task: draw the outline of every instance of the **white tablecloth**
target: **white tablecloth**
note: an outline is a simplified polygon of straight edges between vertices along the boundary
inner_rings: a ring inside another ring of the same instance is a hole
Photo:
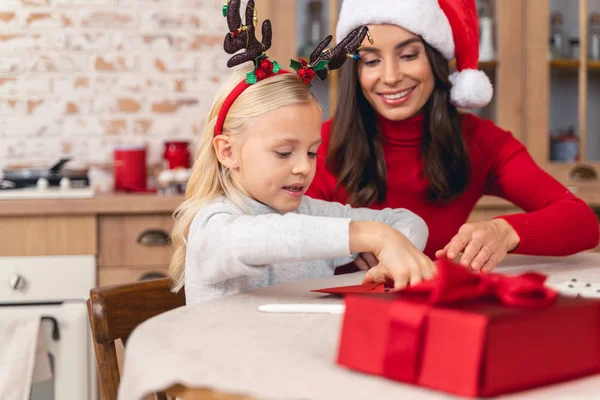
[[[326,314],[271,314],[259,312],[257,306],[269,303],[341,303],[339,298],[310,292],[310,289],[357,284],[362,280],[362,272],[321,279],[281,284],[245,294],[222,298],[215,301],[180,308],[158,316],[140,325],[129,338],[119,396],[121,400],[142,399],[149,392],[166,388],[179,383],[189,387],[207,388],[228,393],[246,394],[259,399],[361,399],[454,399],[454,396],[351,371],[337,365],[336,359],[342,316]],[[557,283],[573,278],[600,284],[600,253],[583,253],[565,258],[509,256],[495,272],[514,274],[532,270],[547,273],[550,282]],[[500,397],[504,399],[589,399],[600,398],[600,374],[590,377]]]

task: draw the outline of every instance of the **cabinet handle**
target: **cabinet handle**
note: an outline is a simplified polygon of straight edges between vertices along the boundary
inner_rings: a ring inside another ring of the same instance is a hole
[[[167,275],[161,272],[153,271],[152,272],[148,272],[143,274],[139,279],[139,281],[143,281],[157,279],[165,278],[168,276]]]
[[[150,229],[142,232],[137,239],[138,243],[144,246],[151,247],[157,247],[166,246],[170,245],[171,241],[169,234],[163,230]]]
[[[570,174],[570,178],[576,181],[593,181],[598,179],[597,173],[594,168],[588,165],[580,165],[573,168]]]

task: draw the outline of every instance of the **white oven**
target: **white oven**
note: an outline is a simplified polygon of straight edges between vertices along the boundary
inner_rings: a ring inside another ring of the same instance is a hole
[[[50,256],[48,257],[0,257],[0,322],[3,316],[22,315],[41,315],[42,323],[41,333],[45,334],[53,377],[50,381],[33,384],[30,400],[97,400],[97,383],[94,353],[88,319],[86,303],[90,289],[96,286],[96,261],[94,256]]]

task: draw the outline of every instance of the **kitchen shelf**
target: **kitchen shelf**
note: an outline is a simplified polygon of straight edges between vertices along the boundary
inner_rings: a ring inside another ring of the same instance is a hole
[[[549,61],[550,67],[555,69],[559,69],[576,70],[579,68],[579,60],[571,59],[558,59]],[[591,60],[587,62],[587,67],[589,71],[600,71],[600,61],[591,61]]]

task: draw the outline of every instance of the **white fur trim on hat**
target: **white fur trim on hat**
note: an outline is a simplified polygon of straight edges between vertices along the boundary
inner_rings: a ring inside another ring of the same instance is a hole
[[[455,72],[450,75],[450,81],[452,82],[451,97],[451,101],[455,106],[470,109],[474,109],[483,107],[491,101],[493,94],[493,87],[488,77],[483,71],[471,69],[465,69],[459,72]]]
[[[445,58],[450,61],[454,58],[455,48],[452,29],[449,21],[439,4],[437,0],[343,0],[341,11],[336,30],[336,39],[338,43],[354,29],[362,25],[377,24],[390,24],[397,25],[415,34],[419,35],[430,45],[440,51]],[[374,37],[375,43],[378,38]]]

